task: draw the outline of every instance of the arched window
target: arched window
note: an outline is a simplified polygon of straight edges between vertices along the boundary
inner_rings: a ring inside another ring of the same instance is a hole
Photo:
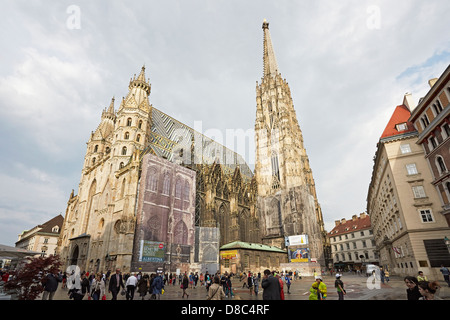
[[[440,174],[446,173],[447,169],[444,162],[443,158],[440,156],[439,155],[436,159],[436,160]]]
[[[138,127],[139,129],[143,129],[142,128],[143,121],[141,120],[139,120]]]
[[[128,140],[129,138],[129,132],[125,132],[124,137],[125,140]]]
[[[94,150],[94,152],[98,152],[98,145],[95,145]]]
[[[122,161],[119,166],[119,169],[122,169],[124,167],[124,163]]]
[[[132,118],[128,118],[127,121],[127,126],[131,126],[132,124]]]
[[[127,148],[124,146],[122,149],[122,155],[126,155],[127,153]]]
[[[139,142],[140,141],[140,137],[141,137],[139,133],[136,138],[136,141]]]
[[[162,193],[166,195],[169,195],[170,191],[170,176],[167,174],[164,175],[163,185],[163,189]]]
[[[95,156],[92,160],[92,165],[95,165],[96,161],[96,160]]]

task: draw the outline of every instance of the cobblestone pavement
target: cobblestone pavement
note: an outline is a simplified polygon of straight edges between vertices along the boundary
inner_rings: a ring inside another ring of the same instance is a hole
[[[377,285],[364,276],[348,275],[344,273],[341,279],[344,283],[346,291],[345,300],[406,300],[406,287],[401,277],[392,277],[388,283]],[[160,300],[206,300],[207,291],[205,287],[190,288],[186,290],[190,297],[182,299],[182,290],[178,285],[166,285],[164,294],[160,296]],[[286,285],[284,289],[286,300],[309,300],[309,289],[314,280],[312,277],[305,277],[300,280],[294,280],[288,294]],[[242,287],[244,284],[237,279],[233,279],[233,288],[234,296],[225,298],[229,300],[262,300],[262,289],[260,286],[259,295],[254,294],[250,295],[250,290]],[[324,276],[323,281],[327,286],[328,292],[328,300],[338,300],[338,296],[334,286],[335,276]],[[445,300],[450,300],[450,288],[443,280],[438,280],[441,286],[437,294],[440,297]],[[63,289],[60,285],[54,297],[54,300],[69,300],[67,292],[67,289]],[[133,300],[142,300],[137,291]],[[118,294],[118,300],[126,300],[125,296]],[[112,296],[110,293],[106,293],[107,300],[111,300]],[[148,293],[143,300],[150,300],[150,296]],[[87,300],[86,296],[83,300]]]

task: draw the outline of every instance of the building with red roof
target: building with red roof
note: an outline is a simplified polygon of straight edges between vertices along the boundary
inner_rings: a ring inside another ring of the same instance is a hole
[[[367,200],[367,212],[370,217],[376,247],[375,252],[379,259],[381,266],[392,274],[416,276],[419,270],[430,277],[436,279],[439,275],[439,268],[436,268],[436,262],[444,260],[436,256],[434,248],[441,252],[444,237],[449,230],[441,211],[439,196],[432,184],[433,179],[423,147],[418,143],[419,133],[411,120],[411,111],[416,108],[410,94],[406,94],[401,105],[396,106],[378,142]]]

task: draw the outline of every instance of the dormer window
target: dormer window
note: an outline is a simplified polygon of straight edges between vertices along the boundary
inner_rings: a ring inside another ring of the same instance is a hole
[[[59,232],[59,226],[55,226],[52,228],[52,232],[57,233]]]
[[[405,123],[399,123],[401,124],[397,124],[396,127],[397,131],[401,132],[402,131],[406,130],[407,128],[407,124]]]

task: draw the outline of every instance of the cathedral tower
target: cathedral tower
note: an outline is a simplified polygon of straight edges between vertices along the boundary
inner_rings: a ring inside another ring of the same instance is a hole
[[[303,137],[297,119],[289,86],[286,80],[281,77],[274,51],[269,30],[269,24],[265,19],[262,26],[264,34],[263,49],[263,76],[260,83],[256,87],[256,113],[255,130],[256,156],[255,175],[257,183],[258,207],[262,225],[263,243],[284,248],[285,242],[285,237],[304,234],[308,235],[310,253],[311,257],[319,259],[323,262],[323,236],[325,235],[321,210],[316,195],[314,182],[307,154],[303,144]]]

